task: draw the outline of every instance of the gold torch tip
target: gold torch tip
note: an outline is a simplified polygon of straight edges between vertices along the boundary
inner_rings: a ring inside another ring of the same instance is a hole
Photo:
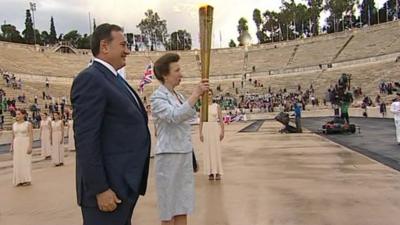
[[[209,7],[214,8],[212,6],[206,3],[200,3],[199,7],[200,9],[205,8],[207,9]]]

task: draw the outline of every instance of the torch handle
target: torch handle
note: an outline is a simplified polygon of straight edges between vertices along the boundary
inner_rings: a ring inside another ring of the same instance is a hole
[[[211,41],[213,17],[213,7],[208,5],[206,6],[200,7],[199,11],[200,33],[200,48],[201,70],[201,78],[209,80],[210,57],[211,49]],[[208,122],[208,93],[204,93],[202,96],[201,110],[202,108],[201,117],[201,122]]]

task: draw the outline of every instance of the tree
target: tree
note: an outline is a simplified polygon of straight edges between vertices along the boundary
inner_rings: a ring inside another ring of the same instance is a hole
[[[154,13],[153,10],[149,9],[145,12],[145,18],[141,20],[141,21],[137,26],[140,30],[142,35],[147,38],[144,39],[144,43],[148,48],[150,43],[152,48],[156,48],[158,43],[162,43],[162,44],[166,45],[168,36],[167,29],[166,20],[161,20],[157,12]]]
[[[328,22],[327,29],[330,34],[332,32],[343,31],[343,20],[345,16],[350,14],[350,15],[354,13],[354,6],[356,2],[356,0],[326,0],[325,9],[328,10],[331,14],[327,19],[327,24]]]
[[[80,40],[77,41],[77,45],[76,47],[80,49],[90,49],[91,45],[90,47],[90,41],[91,37],[90,34],[88,37],[88,34],[84,34],[84,36],[78,39]]]
[[[171,50],[190,50],[192,46],[192,43],[191,34],[189,33],[185,30],[179,30],[177,31],[172,33],[169,40],[169,47],[166,49]]]
[[[3,40],[10,42],[23,43],[24,41],[24,40],[21,36],[19,31],[18,31],[14,25],[9,24],[5,24],[1,26],[1,30],[3,34]]]
[[[32,19],[30,10],[28,8],[26,11],[25,28],[25,29],[22,33],[24,37],[26,43],[29,44],[33,44],[34,42],[34,31]]]
[[[380,17],[380,21],[385,21],[385,22],[389,21],[393,21],[394,17],[395,19],[396,11],[396,0],[387,0],[384,4],[382,8],[381,8],[379,12]]]
[[[49,44],[50,40],[50,36],[48,32],[46,31],[42,31],[40,35],[40,39],[41,39],[44,45],[45,45]]]
[[[78,32],[77,30],[73,30],[69,32],[63,36],[63,41],[65,41],[69,42],[72,46],[76,47],[78,46],[78,42],[81,38],[82,37]]]
[[[236,47],[236,44],[232,38],[229,43],[229,47],[232,48]]]
[[[282,39],[287,40],[291,40],[296,38],[296,33],[295,35],[296,28],[295,24],[294,24],[296,20],[295,18],[296,12],[295,13],[296,8],[294,2],[284,2],[282,6],[280,8],[281,12],[279,14],[279,23],[281,27]]]
[[[291,40],[296,38],[301,35],[305,35],[309,36],[318,34],[319,26],[318,22],[320,13],[322,10],[322,0],[303,0],[310,4],[306,5],[301,3],[297,3],[293,0],[282,1],[282,5],[280,8],[280,12],[278,12],[267,10],[263,13],[261,19],[258,16],[256,9],[253,13],[253,19],[257,25],[259,21],[262,21],[261,26],[257,31],[256,35],[260,43],[274,42],[284,40]]]
[[[54,23],[54,21],[53,17],[51,17],[50,26],[50,32],[49,39],[49,43],[53,45],[57,43],[58,42],[57,37],[56,31]]]
[[[266,35],[265,43],[266,42],[271,41],[269,42],[278,41],[279,41],[280,33],[279,13],[277,13],[273,11],[268,11],[268,10],[263,14],[264,18],[263,31],[265,32],[267,31],[269,35],[269,36]]]
[[[239,19],[237,28],[239,35],[237,39],[239,42],[240,43],[239,46],[243,46],[248,40],[247,39],[249,35],[248,30],[249,29],[247,23],[248,23],[246,19],[243,17]]]
[[[260,30],[262,23],[263,22],[261,16],[261,11],[258,9],[254,9],[253,14],[253,20],[255,23],[257,30]]]
[[[35,29],[36,43],[40,45],[43,45],[43,40],[41,38],[41,34],[39,30],[37,29]]]
[[[360,5],[361,16],[361,20],[362,24],[366,24],[371,25],[377,24],[378,20],[377,9],[375,6],[375,1],[373,0],[363,0],[361,6]]]
[[[301,26],[300,22],[305,20],[301,18],[300,19],[300,14],[305,14],[297,12],[299,8],[305,8],[303,7],[298,7],[294,0],[290,0],[292,1],[285,1],[280,9],[281,9],[281,14],[280,12],[279,18],[281,26],[281,28],[283,39],[290,40],[296,39],[300,32],[298,32],[302,26]]]
[[[253,20],[256,26],[257,30],[256,34],[258,41],[258,43],[263,43],[262,33],[264,33],[261,30],[261,26],[263,22],[262,20],[261,13],[259,9],[254,9],[253,14]]]
[[[318,35],[319,33],[319,21],[320,15],[323,9],[323,4],[322,6],[323,0],[307,0],[308,5],[309,7],[308,9],[311,22],[311,33],[314,35]]]

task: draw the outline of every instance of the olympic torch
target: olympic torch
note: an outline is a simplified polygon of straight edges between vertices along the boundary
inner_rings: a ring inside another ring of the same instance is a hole
[[[211,44],[212,27],[213,19],[213,7],[209,5],[200,6],[199,10],[200,32],[200,48],[201,70],[201,79],[209,79],[210,58]],[[204,93],[202,97],[202,101],[201,110],[202,110],[201,117],[201,122],[208,122],[208,93]]]

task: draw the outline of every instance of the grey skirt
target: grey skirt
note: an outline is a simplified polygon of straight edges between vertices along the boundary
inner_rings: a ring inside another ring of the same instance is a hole
[[[158,199],[158,204],[160,215],[160,219],[163,221],[170,221],[174,216],[181,215],[188,215],[192,213],[194,209],[194,201],[195,197],[194,184],[194,178],[192,156],[192,152],[188,153],[164,153],[155,155],[156,177],[156,187]]]

